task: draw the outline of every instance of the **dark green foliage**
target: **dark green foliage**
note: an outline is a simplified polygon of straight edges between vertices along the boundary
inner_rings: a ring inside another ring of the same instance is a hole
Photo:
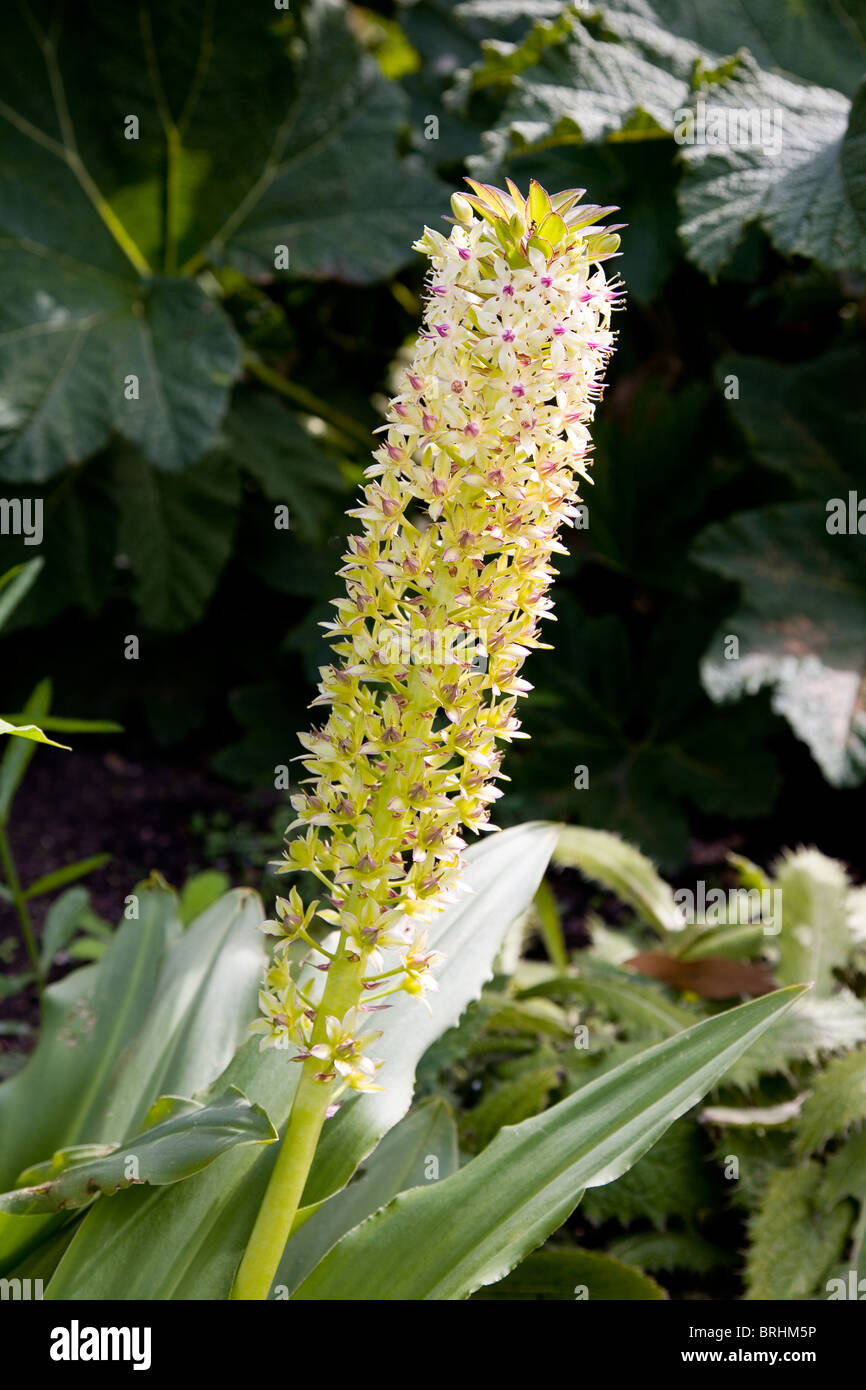
[[[76,6],[74,26],[53,0],[10,10],[0,60],[3,191],[0,195],[0,491],[45,500],[44,572],[17,611],[7,639],[11,672],[31,670],[37,645],[55,647],[62,703],[99,694],[99,712],[166,744],[197,730],[217,769],[240,781],[269,782],[325,653],[318,624],[328,616],[350,506],[395,357],[417,323],[421,285],[410,244],[425,222],[437,225],[462,174],[587,187],[596,200],[620,204],[627,223],[620,266],[630,293],[608,397],[598,416],[595,486],[561,567],[555,654],[534,663],[529,745],[514,750],[505,819],[548,813],[619,830],[671,869],[684,861],[689,835],[764,819],[797,799],[804,771],[812,790],[863,783],[866,609],[860,532],[839,535],[828,530],[828,503],[862,486],[863,283],[866,207],[862,80],[866,37],[859,7],[762,1],[757,8],[611,0],[589,10],[546,0],[521,5],[382,0],[371,9],[307,0],[284,11],[149,0],[135,21],[96,0]],[[700,103],[720,113],[763,108],[781,113],[781,141],[769,127],[744,145],[687,143]],[[133,681],[118,669],[117,633],[139,633],[146,649]],[[32,556],[14,536],[0,536],[0,571]],[[87,676],[70,656],[87,640]]]

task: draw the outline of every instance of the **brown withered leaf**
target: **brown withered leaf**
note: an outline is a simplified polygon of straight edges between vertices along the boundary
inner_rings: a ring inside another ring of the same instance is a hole
[[[706,999],[720,1000],[738,996],[757,996],[774,990],[777,986],[768,967],[758,964],[734,961],[721,957],[708,956],[691,960],[683,960],[675,956],[660,952],[647,952],[635,956],[625,962],[626,966],[671,986],[682,992],[690,991]]]

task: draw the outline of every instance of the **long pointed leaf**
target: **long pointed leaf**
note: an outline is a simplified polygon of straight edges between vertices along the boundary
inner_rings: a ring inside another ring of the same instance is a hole
[[[415,1188],[343,1238],[296,1291],[295,1298],[302,1300],[451,1300],[465,1298],[477,1288],[500,1280],[568,1217],[585,1188],[610,1183],[632,1166],[673,1122],[717,1083],[734,1060],[793,1003],[803,990],[796,986],[752,1001],[701,1023],[625,1062],[545,1112],[500,1133],[482,1153],[452,1177],[430,1189]]]

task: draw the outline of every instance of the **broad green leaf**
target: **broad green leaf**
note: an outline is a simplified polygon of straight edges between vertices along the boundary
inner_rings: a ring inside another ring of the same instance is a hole
[[[291,277],[366,282],[393,274],[408,258],[408,251],[419,227],[438,213],[442,188],[417,165],[395,158],[396,137],[406,117],[406,102],[399,88],[383,79],[377,64],[362,52],[338,0],[312,0],[288,21],[289,34],[266,13],[254,19],[220,9],[216,35],[222,39],[220,63],[214,63],[209,156],[225,165],[233,187],[210,180],[211,189],[199,188],[198,243],[207,258],[232,264],[248,275],[274,277],[276,243],[289,247]],[[244,96],[256,118],[253,129],[240,120],[233,139],[226,142],[224,114],[226,69],[248,86]],[[240,51],[250,54],[248,77],[237,60]],[[263,52],[272,64],[272,75],[262,81]]]
[[[606,29],[619,36],[639,42],[658,29],[693,41],[717,58],[746,46],[761,66],[773,70],[781,69],[812,82],[850,94],[859,83],[866,61],[866,17],[856,0],[844,0],[829,6],[821,0],[800,0],[794,5],[772,0],[750,0],[749,6],[696,5],[687,0],[606,0],[603,6]]]
[[[98,1195],[110,1195],[138,1183],[160,1186],[178,1182],[201,1170],[226,1150],[240,1144],[272,1142],[277,1136],[264,1112],[239,1094],[230,1092],[205,1106],[174,1096],[161,1097],[147,1114],[142,1132],[129,1136],[122,1145],[103,1146],[85,1145],[60,1150],[49,1160],[21,1173],[17,1188],[0,1195],[0,1211],[19,1216],[32,1216],[83,1207]]]
[[[5,249],[0,272],[0,379],[8,408],[0,438],[0,475],[11,480],[40,482],[52,477],[69,461],[81,461],[106,445],[114,429],[139,448],[152,463],[175,472],[194,462],[210,446],[226,406],[228,387],[240,368],[239,343],[225,314],[195,283],[159,278],[143,285],[110,247],[100,255],[100,244],[110,239],[94,217],[93,244],[81,253],[83,260],[45,244],[48,201],[34,207],[29,198],[14,210],[0,200],[0,228],[15,249]],[[49,182],[61,170],[54,196],[70,201],[62,219],[67,226],[86,226],[90,219],[65,163],[45,152],[32,160],[33,143],[6,126],[3,134],[10,166],[30,164],[36,177]],[[14,179],[6,178],[7,197],[13,197]]]
[[[648,1301],[665,1299],[664,1290],[652,1279],[620,1260],[596,1251],[568,1248],[548,1248],[530,1254],[517,1268],[502,1281],[479,1292],[473,1297],[477,1300],[529,1300]]]
[[[140,454],[125,449],[117,460],[117,488],[121,507],[119,544],[128,556],[136,577],[135,596],[147,624],[161,631],[179,631],[201,618],[232,551],[240,499],[240,477],[234,465],[223,459],[209,458],[187,470],[180,479],[152,469]]]
[[[586,1189],[614,1181],[631,1167],[681,1114],[718,1082],[749,1042],[766,1030],[802,992],[796,988],[763,997],[705,1021],[621,1064],[541,1115],[501,1132],[480,1156],[432,1190],[417,1189],[394,1200],[389,1206],[343,1238],[296,1291],[296,1300],[459,1299],[502,1278],[566,1219]]]
[[[458,91],[499,95],[504,105],[485,141],[484,153],[469,162],[478,177],[490,177],[515,156],[584,142],[648,140],[676,134],[684,163],[680,230],[691,256],[703,270],[714,273],[730,259],[748,224],[759,222],[782,253],[804,255],[834,269],[865,266],[866,187],[863,154],[866,87],[862,79],[866,32],[857,12],[814,15],[815,1],[794,8],[761,0],[760,13],[734,17],[722,7],[711,12],[673,0],[614,0],[579,18],[569,10],[552,23],[539,22],[518,45],[491,43]],[[708,132],[696,134],[693,119],[700,101]],[[780,74],[784,68],[819,85],[808,85]]]
[[[486,838],[468,851],[464,880],[469,891],[442,914],[430,937],[447,958],[437,974],[440,991],[431,997],[432,1015],[406,997],[378,1016],[385,1035],[376,1042],[376,1055],[385,1059],[382,1091],[350,1101],[327,1123],[305,1195],[306,1207],[314,1207],[341,1189],[387,1131],[399,1121],[410,1106],[417,1063],[432,1041],[454,1024],[492,974],[492,964],[513,919],[530,904],[556,840],[556,828],[534,822]],[[226,1299],[274,1163],[273,1155],[241,1151],[222,1156],[210,1169],[178,1187],[158,1192],[126,1192],[114,1198],[109,1216],[97,1206],[86,1217],[50,1289],[53,1297],[116,1297],[119,1287],[127,1298]],[[288,1116],[299,1071],[275,1048],[260,1053],[254,1038],[244,1045],[211,1089],[212,1096],[233,1085],[264,1109],[281,1132]]]
[[[852,1125],[862,1125],[866,1118],[866,1048],[831,1060],[823,1071],[816,1075],[811,1084],[811,1092],[804,1102],[798,1126],[797,1149],[800,1156],[820,1152],[834,1136],[845,1134]],[[863,1190],[866,1191],[866,1172],[863,1176]]]
[[[435,1098],[423,1103],[405,1117],[384,1137],[353,1182],[312,1213],[288,1243],[273,1284],[275,1295],[281,1297],[290,1294],[340,1238],[402,1191],[446,1178],[458,1169],[456,1128],[450,1107],[441,1099]]]
[[[686,860],[692,805],[725,816],[757,815],[772,808],[780,781],[775,757],[763,746],[775,723],[766,710],[753,701],[732,711],[716,709],[699,684],[698,661],[707,641],[706,617],[692,603],[673,606],[655,627],[649,641],[639,651],[619,617],[589,618],[562,592],[557,599],[556,651],[539,653],[532,672],[539,699],[527,702],[526,727],[533,739],[531,773],[522,787],[518,760],[515,783],[532,806],[538,783],[544,784],[550,810],[567,819],[616,832],[672,873]]]
[[[704,101],[717,122],[745,119],[762,122],[757,137],[724,136],[719,144],[693,142],[682,146],[685,171],[680,193],[681,233],[692,260],[706,273],[715,274],[730,258],[748,224],[758,222],[781,253],[808,257],[831,269],[866,268],[866,175],[863,171],[863,153],[866,142],[866,83],[861,84],[852,104],[837,91],[803,84],[760,70],[750,55],[743,53],[732,76],[706,90],[699,88],[692,101]]]
[[[556,19],[562,11],[561,0],[450,0],[399,0],[398,9],[401,28],[419,56],[418,70],[407,75],[402,82],[412,101],[411,117],[416,148],[446,169],[455,166],[479,148],[486,123],[481,114],[454,110],[450,90],[456,76],[481,58],[483,45],[491,40],[520,41],[535,19]],[[438,142],[428,142],[423,137],[425,117],[441,111]]]
[[[90,873],[107,863],[111,858],[110,854],[103,853],[92,856],[48,873],[31,883],[24,894],[25,899],[32,899],[62,887]]]
[[[102,448],[115,430],[160,468],[177,472],[198,460],[213,440],[239,367],[239,340],[223,308],[190,277],[205,264],[231,264],[257,277],[283,275],[367,281],[390,275],[408,259],[412,238],[439,211],[440,187],[416,161],[395,157],[407,107],[401,92],[363,51],[338,0],[315,0],[285,14],[268,5],[246,12],[208,0],[145,0],[133,21],[95,0],[82,0],[73,17],[60,6],[14,7],[7,16],[0,70],[5,192],[0,201],[0,230],[6,243],[0,279],[0,383],[5,404],[0,469],[7,479],[42,480]],[[130,139],[130,112],[139,123]]]
[[[44,565],[44,560],[40,557],[15,566],[0,577],[0,628],[1,630],[8,618],[36,581]]]
[[[743,608],[725,620],[708,647],[700,669],[706,690],[715,701],[726,701],[771,685],[773,708],[788,720],[796,734],[806,743],[827,779],[837,786],[855,785],[866,775],[866,593],[860,536],[827,534],[827,511],[823,502],[783,502],[712,524],[700,537],[692,553],[699,564],[743,585]],[[738,636],[738,659],[725,659],[726,635]]]
[[[853,1215],[853,1207],[845,1201],[830,1212],[822,1209],[819,1196],[823,1169],[814,1161],[809,1161],[796,1168],[783,1168],[771,1174],[759,1206],[749,1225],[750,1242],[746,1261],[746,1298],[750,1300],[793,1300],[825,1295],[824,1280],[841,1255]]]
[[[672,889],[660,876],[649,859],[619,837],[608,832],[585,827],[567,826],[562,829],[553,857],[556,864],[578,869],[614,892],[662,932],[681,930],[682,917],[674,902]]]
[[[605,140],[658,138],[671,130],[673,113],[686,102],[693,63],[701,52],[694,44],[681,40],[669,40],[664,55],[645,56],[635,45],[612,44],[598,38],[568,9],[552,23],[541,20],[519,45],[487,44],[482,62],[471,71],[472,89],[506,96],[502,114],[485,142],[485,154],[470,166],[481,173],[516,153],[526,153],[553,144],[575,144]]]

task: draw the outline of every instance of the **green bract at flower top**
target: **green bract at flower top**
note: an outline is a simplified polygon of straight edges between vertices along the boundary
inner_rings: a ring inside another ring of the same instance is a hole
[[[350,513],[363,524],[345,556],[345,591],[329,629],[337,661],[323,670],[316,704],[331,709],[325,725],[302,737],[309,788],[292,801],[304,833],[290,842],[284,871],[310,870],[326,889],[326,904],[305,908],[295,888],[265,928],[279,938],[261,997],[262,1046],[292,1047],[302,1069],[291,1117],[264,1204],[238,1274],[234,1297],[265,1298],[298,1208],[323,1121],[345,1089],[376,1090],[376,1063],[367,1050],[378,1035],[364,1025],[397,989],[419,996],[436,987],[426,926],[459,889],[463,829],[483,830],[499,791],[501,744],[520,736],[516,700],[532,688],[519,673],[551,608],[552,554],[565,551],[558,534],[576,511],[579,479],[588,477],[591,424],[614,340],[609,321],[622,293],[601,267],[619,248],[617,229],[600,225],[613,208],[580,205],[583,189],[550,196],[534,181],[525,200],[510,180],[507,192],[468,180],[475,193],[453,196],[454,225],[448,237],[428,228],[415,246],[431,259],[423,328],[399,394],[392,400],[361,505]],[[300,938],[321,958],[318,996],[298,985],[286,948]],[[312,933],[316,920],[335,930],[327,950]]]

